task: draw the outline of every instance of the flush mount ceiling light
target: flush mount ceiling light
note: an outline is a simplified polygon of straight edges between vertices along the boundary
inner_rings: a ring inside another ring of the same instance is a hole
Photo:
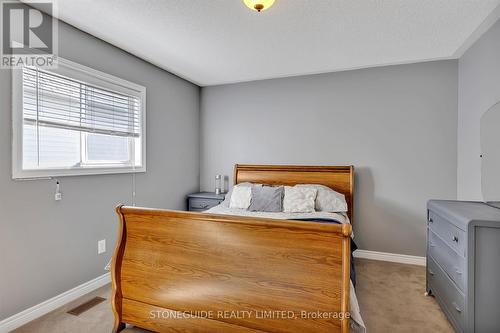
[[[246,6],[253,10],[260,12],[269,8],[274,4],[275,0],[243,0]]]

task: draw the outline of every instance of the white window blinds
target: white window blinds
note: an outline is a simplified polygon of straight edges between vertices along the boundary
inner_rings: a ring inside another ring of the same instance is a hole
[[[107,135],[125,137],[139,137],[141,133],[141,101],[139,97],[109,90],[35,68],[25,67],[23,71],[23,119],[26,124]]]
[[[146,172],[146,87],[137,84],[98,70],[78,64],[62,58],[58,58],[58,67],[49,69],[30,67],[25,67],[12,70],[12,117],[13,121],[12,150],[12,173],[14,179],[65,176]]]

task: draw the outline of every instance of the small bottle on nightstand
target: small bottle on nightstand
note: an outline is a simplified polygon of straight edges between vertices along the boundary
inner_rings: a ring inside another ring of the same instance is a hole
[[[224,193],[223,184],[222,178],[223,179],[222,175],[216,175],[215,178],[215,194],[219,195],[220,194]]]

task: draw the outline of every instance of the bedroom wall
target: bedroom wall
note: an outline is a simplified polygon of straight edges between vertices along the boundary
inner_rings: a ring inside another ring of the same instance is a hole
[[[2,68],[0,72],[0,159],[0,320],[26,309],[105,273],[104,268],[112,254],[117,233],[118,220],[113,208],[119,203],[132,204],[132,175],[85,176],[60,178],[64,199],[60,202],[54,201],[55,180],[15,181],[11,180],[11,72]],[[185,208],[185,194],[199,190],[199,87],[145,62],[115,47],[61,22],[59,30],[59,56],[145,86],[147,91],[147,173],[136,175],[136,204],[142,206],[181,209]],[[97,241],[101,239],[107,239],[107,252],[103,255],[97,255]]]
[[[234,163],[338,165],[354,164],[356,168],[355,211],[354,232],[360,249],[421,256],[425,256],[426,202],[430,198],[456,199],[457,123],[457,61],[451,60],[270,80],[202,88],[201,97],[201,188],[212,191],[215,174],[224,174],[231,177]]]
[[[481,117],[491,106],[500,101],[500,21],[497,21],[477,42],[473,44],[459,60],[459,92],[458,115],[458,199],[463,200],[473,200],[482,201],[483,197],[481,189],[481,172],[480,121]]]

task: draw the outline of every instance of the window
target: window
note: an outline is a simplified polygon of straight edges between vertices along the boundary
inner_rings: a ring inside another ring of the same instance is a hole
[[[13,70],[13,178],[29,178],[74,175],[137,172],[145,172],[145,88],[132,83],[59,58],[59,68],[48,70],[32,67]]]

